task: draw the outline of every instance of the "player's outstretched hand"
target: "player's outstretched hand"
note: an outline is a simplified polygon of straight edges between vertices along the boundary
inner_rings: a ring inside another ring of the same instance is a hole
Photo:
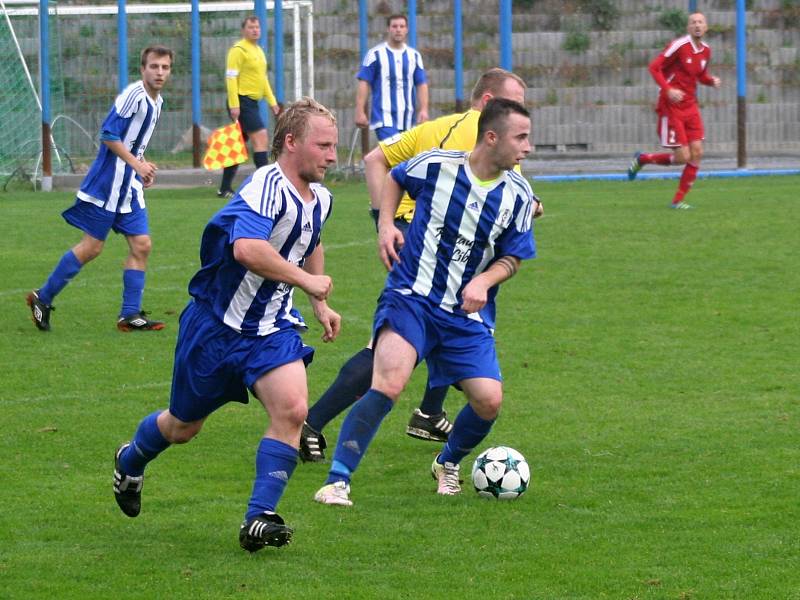
[[[320,303],[314,307],[315,316],[324,328],[324,332],[321,338],[323,342],[329,342],[334,341],[339,334],[341,329],[341,316],[330,308],[326,303]]]
[[[402,232],[393,224],[380,227],[378,235],[378,243],[379,257],[387,270],[391,270],[394,264],[400,262],[399,253],[404,244],[404,238]]]
[[[331,294],[333,287],[333,283],[330,277],[326,275],[309,275],[307,282],[302,287],[303,291],[317,300],[324,300]]]

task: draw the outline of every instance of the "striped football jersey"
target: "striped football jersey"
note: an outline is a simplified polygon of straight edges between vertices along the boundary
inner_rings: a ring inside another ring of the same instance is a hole
[[[322,184],[311,184],[314,201],[304,202],[296,189],[284,175],[277,162],[256,170],[243,184],[228,204],[215,214],[205,228],[201,243],[201,268],[189,283],[189,293],[195,300],[207,304],[219,319],[236,331],[245,335],[264,336],[286,328],[305,327],[305,322],[293,305],[293,285],[267,279],[248,270],[233,257],[233,243],[240,238],[265,240],[286,260],[300,267],[319,245],[322,227],[332,211],[332,195]]]
[[[106,145],[101,143],[98,154],[83,181],[77,194],[78,199],[88,202],[112,212],[127,213],[145,208],[142,180],[126,162],[115,155]],[[143,159],[144,153],[151,138],[161,113],[162,99],[160,95],[154,100],[147,93],[141,80],[128,86],[116,99],[101,127],[100,140],[121,141],[130,152],[139,159]]]
[[[469,281],[485,270],[500,256],[513,256],[522,259],[535,258],[536,250],[532,227],[533,202],[536,198],[527,180],[513,171],[504,171],[499,178],[491,182],[481,182],[470,171],[467,152],[432,150],[394,167],[390,173],[400,186],[416,199],[416,211],[405,237],[405,243],[400,253],[400,262],[394,265],[387,278],[386,287],[405,293],[417,293],[451,314],[461,312],[462,291]],[[469,317],[485,323],[490,329],[494,329],[495,313],[494,301],[499,286],[495,286],[489,291],[487,307]]]
[[[416,122],[416,86],[427,82],[422,57],[418,51],[408,46],[398,50],[393,49],[384,41],[367,51],[356,78],[365,81],[370,85],[371,99],[370,128],[393,127],[401,132],[410,129]]]

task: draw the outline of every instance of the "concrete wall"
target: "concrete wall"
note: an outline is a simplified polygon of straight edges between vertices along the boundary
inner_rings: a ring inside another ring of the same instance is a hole
[[[614,2],[620,12],[611,31],[596,30],[591,12],[592,1],[514,1],[513,31],[513,68],[528,81],[527,101],[533,110],[538,151],[628,154],[632,148],[656,146],[654,105],[658,91],[647,70],[647,63],[677,34],[661,25],[663,14],[681,3],[626,0]],[[787,12],[780,0],[754,0],[748,13],[748,147],[751,152],[800,152],[800,8]],[[319,0],[315,3],[316,53],[316,82],[318,98],[338,112],[344,139],[350,140],[358,46],[357,3],[337,0]],[[735,1],[702,2],[711,29],[706,39],[713,51],[711,71],[724,81],[720,90],[700,86],[699,94],[706,127],[706,150],[712,153],[735,153],[736,143]],[[429,75],[433,115],[453,112],[454,84],[450,2],[442,0],[418,1],[417,48],[422,52]],[[498,1],[464,1],[465,95],[482,70],[499,63]],[[385,14],[404,11],[404,3],[372,0],[370,5],[370,44],[379,40],[385,28]],[[566,51],[565,45],[577,32],[586,36],[588,48],[582,51]]]

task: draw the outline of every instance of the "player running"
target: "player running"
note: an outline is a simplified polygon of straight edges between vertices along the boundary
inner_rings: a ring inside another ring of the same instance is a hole
[[[703,152],[704,128],[696,96],[697,83],[720,88],[720,79],[708,73],[707,68],[711,58],[711,49],[702,39],[708,29],[705,16],[698,12],[688,17],[687,35],[672,41],[649,65],[649,71],[660,88],[660,92],[656,111],[658,115],[657,130],[662,147],[673,148],[673,153],[646,153],[636,152],[628,171],[628,179],[633,181],[644,165],[651,164],[663,165],[686,164],[670,208],[681,209],[693,208],[683,200],[696,178]]]
[[[478,140],[472,153],[433,149],[393,168],[385,183],[379,219],[379,248],[382,261],[390,271],[375,314],[373,326],[375,345],[372,382],[369,391],[356,402],[343,422],[326,483],[315,495],[316,502],[350,507],[350,482],[385,416],[390,412],[419,361],[426,360],[431,386],[446,386],[457,383],[468,398],[431,470],[438,484],[438,495],[460,494],[459,464],[489,433],[502,405],[502,379],[493,336],[496,296],[500,284],[515,275],[522,261],[536,256],[532,224],[536,201],[529,183],[512,169],[530,153],[530,113],[516,101],[496,98],[488,101],[478,120]],[[416,210],[405,235],[396,227],[394,218],[404,190],[417,200]]]
[[[152,244],[149,232],[148,212],[145,206],[144,190],[154,184],[157,166],[145,159],[145,152],[161,113],[162,99],[160,93],[170,76],[174,51],[162,46],[149,46],[141,52],[141,80],[130,85],[118,95],[101,127],[99,151],[80,187],[75,204],[62,213],[64,220],[83,232],[82,239],[62,256],[42,286],[31,291],[26,298],[35,326],[42,331],[51,331],[50,318],[53,300],[86,265],[102,253],[109,231],[124,235],[130,248],[124,263],[122,302],[116,327],[123,332],[163,330],[164,322],[150,319],[142,308],[146,269]]]
[[[307,411],[307,384],[305,367],[311,360],[315,349],[303,343],[298,332],[306,329],[304,320],[292,303],[295,286],[307,293],[314,315],[324,328],[323,342],[333,341],[340,331],[341,317],[326,304],[334,282],[324,273],[324,252],[321,240],[322,228],[332,210],[332,195],[320,182],[336,158],[337,122],[329,110],[308,97],[288,105],[277,120],[273,143],[274,164],[259,168],[207,225],[200,246],[201,268],[189,283],[190,301],[180,318],[169,409],[152,412],[142,420],[131,442],[121,445],[115,454],[114,493],[119,508],[130,518],[139,515],[145,466],[171,445],[187,443],[199,433],[207,417],[230,401],[248,403],[248,390],[261,402],[271,421],[258,445],[252,494],[238,535],[241,548],[253,552],[267,546],[282,546],[289,542],[293,531],[275,511],[296,466],[300,433]]]

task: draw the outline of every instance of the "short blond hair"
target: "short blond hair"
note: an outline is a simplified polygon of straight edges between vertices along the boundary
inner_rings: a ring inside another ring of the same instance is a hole
[[[480,100],[483,95],[488,92],[495,96],[500,93],[503,86],[509,78],[517,82],[525,89],[527,85],[523,79],[519,75],[496,66],[484,72],[477,81],[472,91],[471,100],[474,103]]]
[[[283,108],[277,119],[273,136],[271,152],[273,161],[277,159],[283,152],[286,136],[290,134],[297,140],[303,140],[309,129],[308,123],[311,116],[319,116],[327,118],[336,126],[336,118],[330,110],[312,98],[304,97]]]

